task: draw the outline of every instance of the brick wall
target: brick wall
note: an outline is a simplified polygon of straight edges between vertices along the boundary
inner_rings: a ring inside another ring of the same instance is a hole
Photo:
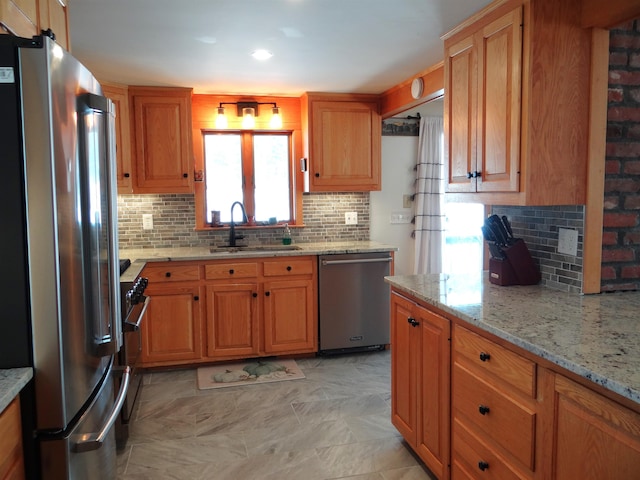
[[[525,241],[530,252],[541,273],[541,284],[551,288],[574,293],[581,293],[583,280],[584,206],[529,207],[507,206],[494,206],[491,211],[499,216],[506,215],[509,219],[516,238],[521,238]],[[559,227],[578,230],[578,247],[577,256],[561,254],[557,252],[558,238],[558,231]]]
[[[118,195],[119,230],[119,243],[121,248],[181,247],[225,244],[228,239],[229,230],[219,231],[195,231],[195,202],[193,194],[176,194],[146,195]],[[331,193],[307,194],[303,195],[303,207],[305,227],[292,229],[293,242],[311,242],[369,240],[369,192],[335,194]],[[283,228],[242,231],[246,238],[242,241],[251,244],[280,242]],[[344,225],[344,214],[349,211],[358,212],[358,225]],[[153,214],[154,229],[150,230],[142,230],[142,214]]]
[[[601,285],[602,291],[633,290],[640,288],[640,74],[640,21],[632,21],[611,30],[610,41],[607,147],[606,158]]]

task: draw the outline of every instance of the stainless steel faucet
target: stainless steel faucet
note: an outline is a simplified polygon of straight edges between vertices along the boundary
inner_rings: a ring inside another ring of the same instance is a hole
[[[236,246],[236,240],[244,238],[244,235],[236,235],[235,230],[234,216],[233,214],[235,205],[239,205],[241,209],[243,218],[243,222],[247,222],[247,218],[246,213],[244,207],[242,203],[237,201],[232,204],[231,209],[230,233],[229,238],[229,246],[234,247]]]

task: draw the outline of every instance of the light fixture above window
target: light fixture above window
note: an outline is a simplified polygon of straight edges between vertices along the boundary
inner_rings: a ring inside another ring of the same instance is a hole
[[[282,124],[281,111],[275,102],[265,102],[244,101],[240,102],[221,102],[217,110],[217,114],[215,124],[217,129],[224,129],[228,128],[228,122],[223,105],[236,105],[236,113],[238,117],[242,117],[242,129],[255,129],[255,118],[259,116],[259,105],[272,105],[271,111],[272,115],[269,125],[271,129],[282,129]]]

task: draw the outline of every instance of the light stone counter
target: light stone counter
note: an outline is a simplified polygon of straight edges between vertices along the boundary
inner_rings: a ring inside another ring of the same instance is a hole
[[[251,250],[245,251],[241,250],[236,252],[219,251],[212,253],[210,246],[167,248],[121,249],[119,253],[120,258],[128,258],[134,261],[150,262],[155,261],[195,261],[235,258],[245,258],[312,255],[381,252],[390,251],[396,251],[397,247],[370,241],[353,241],[348,242],[304,243],[297,243],[293,245],[300,250]]]
[[[33,373],[33,369],[29,367],[22,368],[0,369],[0,412],[1,414],[4,410],[19,393],[32,377]]]
[[[485,272],[482,276],[419,275],[385,277],[389,284],[410,295],[514,344],[565,369],[577,374],[633,401],[640,403],[640,292],[609,293],[596,295],[581,295],[562,292],[539,286],[515,286],[503,287],[491,284]]]

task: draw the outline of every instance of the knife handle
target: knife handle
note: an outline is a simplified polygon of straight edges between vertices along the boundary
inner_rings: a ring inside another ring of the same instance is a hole
[[[503,215],[502,217],[502,221],[510,237],[512,238],[514,237],[511,225],[506,215]]]

